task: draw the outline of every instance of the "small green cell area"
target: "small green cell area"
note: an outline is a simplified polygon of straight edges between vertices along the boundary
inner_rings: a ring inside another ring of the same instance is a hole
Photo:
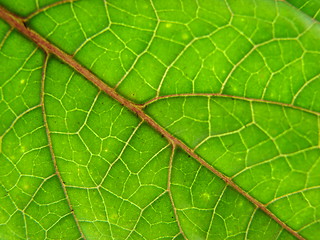
[[[315,78],[307,83],[304,88],[297,96],[294,103],[295,103],[295,105],[304,107],[308,109],[310,109],[314,111],[320,111],[320,95],[318,89],[320,89],[320,78],[318,77]]]
[[[117,237],[117,239],[123,239],[127,237],[129,239],[140,239],[142,235],[146,239],[153,239],[162,238],[165,236],[169,239],[173,239],[174,236],[178,234],[179,230],[174,214],[172,206],[168,194],[162,196],[155,201],[151,203],[145,208],[141,214],[141,217],[136,220],[134,229],[130,231],[124,231],[118,226],[108,223],[107,216],[111,216],[114,220],[118,215],[111,214],[107,215],[107,213],[102,202],[102,196],[97,190],[95,195],[91,193],[83,196],[89,200],[86,204],[87,210],[83,209],[83,203],[79,203],[79,214],[76,215],[83,217],[87,220],[80,220],[80,226],[87,238],[104,238],[109,239]],[[112,206],[118,207],[117,203]],[[126,210],[130,210],[129,206]],[[92,219],[89,217],[92,216]]]
[[[23,37],[15,31],[9,33],[7,27],[4,23],[0,22],[0,28],[5,31],[1,35],[3,43],[0,53],[0,76],[1,74],[0,83],[0,134],[3,134],[17,117],[22,114],[30,108],[40,103],[40,97],[41,79],[43,60],[43,53],[39,50],[36,49],[35,45]]]
[[[2,166],[0,172],[0,183],[1,187],[0,192],[0,221],[6,227],[0,231],[10,234],[4,239],[8,239],[15,235],[18,238],[26,239],[30,237],[25,235],[26,231],[23,226],[27,227],[31,237],[33,233],[37,234],[38,228],[29,227],[29,221],[33,221],[28,217],[24,218],[23,214],[19,211],[28,211],[28,209],[34,202],[42,188],[44,183],[50,175],[55,174],[49,149],[47,146],[47,136],[43,124],[41,108],[37,108],[22,115],[17,119],[15,123],[3,136],[0,157],[0,165]]]
[[[147,48],[153,34],[157,21],[152,6],[145,2],[138,2],[133,6],[124,2],[119,2],[96,0],[94,1],[77,1],[73,3],[63,4],[50,9],[34,17],[30,22],[30,26],[66,52],[74,54],[76,59],[87,68],[88,68],[107,83],[113,87],[122,78],[131,67],[138,55]],[[43,22],[48,22],[44,27]]]
[[[227,82],[224,89],[224,93],[232,95],[237,95],[255,98],[264,98],[270,100],[287,103],[295,101],[301,106],[309,109],[316,110],[319,108],[317,101],[318,95],[314,89],[318,83],[318,79],[313,79],[320,71],[319,67],[314,65],[319,59],[319,54],[309,54],[305,55],[301,47],[301,43],[295,40],[283,40],[279,41],[273,41],[258,48],[245,58],[237,68],[233,72]],[[301,95],[304,101],[297,100]]]
[[[91,187],[99,185],[104,177],[109,165],[113,163],[118,157],[138,123],[139,119],[118,103],[102,93],[98,93],[97,89],[86,80],[71,71],[72,70],[54,59],[49,61],[46,77],[45,98],[46,113],[54,150],[62,176],[66,184]],[[72,176],[76,168],[79,173],[79,177],[75,178]]]
[[[299,11],[288,4],[287,3],[279,2],[278,5],[278,12],[279,16],[275,19],[274,28],[275,32],[274,33],[276,38],[294,38],[298,36],[298,35],[308,28],[308,26],[313,25],[314,21],[309,17]]]
[[[0,179],[1,185],[5,188],[7,193],[11,196],[12,200],[17,208],[22,209],[26,206],[41,183],[43,179],[54,173],[54,171],[49,149],[47,146],[47,139],[45,130],[43,125],[41,108],[37,108],[21,116],[2,138],[0,161],[2,167],[0,171]]]
[[[222,193],[218,202],[216,203],[214,213],[212,217],[211,224],[210,228],[208,232],[208,239],[244,239],[247,231],[250,220],[254,210],[254,205],[237,192],[230,188],[226,188],[224,192]]]
[[[87,68],[93,72],[100,78],[110,85],[114,87],[121,78],[129,69],[137,55],[131,49],[126,47],[126,45],[119,37],[114,31],[108,30],[88,40],[84,46],[76,53],[75,58],[80,62]],[[122,32],[126,32],[123,28]],[[149,39],[144,40],[148,41]]]
[[[77,189],[72,186],[68,187],[68,191],[75,213],[89,236],[93,236],[89,229],[100,229],[96,234],[103,236],[111,236],[116,239],[122,239],[133,233],[133,231],[145,231],[151,234],[161,234],[160,230],[170,232],[177,228],[175,221],[171,218],[173,209],[167,208],[168,202],[163,193],[167,190],[168,168],[171,153],[171,149],[168,145],[167,141],[158,134],[146,124],[142,124],[134,130],[121,148],[116,158],[112,164],[105,164],[107,168],[104,174],[102,183],[94,189]],[[153,218],[154,223],[148,220],[153,211],[164,211],[161,219]],[[149,228],[142,230],[137,225],[141,220],[143,226],[150,224]],[[80,171],[77,178],[85,178]],[[70,178],[76,176],[70,169]],[[61,166],[63,177],[67,175]],[[73,180],[71,184],[77,184],[77,180]],[[164,220],[164,223],[159,223],[160,219]],[[102,164],[100,168],[106,168]],[[101,225],[97,224],[100,221]]]
[[[57,177],[51,177],[43,182],[42,186],[41,186],[30,204],[25,211],[27,216],[27,225],[29,237],[35,236],[39,236],[39,239],[45,239],[45,236],[50,236],[49,239],[76,239],[80,235],[72,215],[70,213],[70,209],[61,186],[60,182]]]
[[[225,27],[214,33],[211,37],[212,40],[217,48],[222,51],[229,60],[234,64],[235,64],[243,58],[253,46],[249,39],[242,34],[236,29],[232,27]]]
[[[157,134],[148,125],[143,125],[138,128],[133,136],[127,143],[123,151],[116,160],[113,165],[108,171],[107,175],[104,180],[102,186],[121,198],[128,200],[141,208],[143,208],[165,190],[167,185],[167,177],[168,167],[171,151],[167,146],[167,141]]]
[[[146,111],[151,116],[161,125],[175,136],[182,140],[192,148],[196,147],[200,143],[207,138],[211,136],[223,134],[236,131],[242,128],[247,124],[252,123],[252,116],[249,102],[225,98],[195,97],[173,97],[157,101],[147,106]]]
[[[316,77],[319,73],[320,69],[316,63],[319,62],[319,43],[318,45],[320,28],[309,19],[297,11],[279,2],[279,7],[280,15],[275,22],[273,27],[267,26],[271,23],[265,23],[263,30],[264,34],[260,33],[258,36],[269,36],[265,39],[261,40],[255,40],[255,35],[251,39],[258,44],[256,49],[242,59],[227,79],[223,92],[227,94],[257,98],[262,98],[279,102],[290,103],[313,110],[319,110],[318,98],[319,94],[314,90],[317,86],[319,81]],[[253,27],[259,25],[256,19],[249,22],[248,18],[244,16],[235,16],[232,23],[238,29],[244,30],[247,36],[255,34],[258,27]],[[281,40],[276,40],[268,41],[274,37],[281,38]],[[265,1],[259,1],[260,4]]]
[[[192,239],[197,238],[205,239],[206,233],[208,231],[214,208],[225,185],[222,180],[219,179],[208,170],[200,165],[193,159],[180,150],[177,150],[173,160],[170,187],[174,203],[178,213],[180,224],[187,237]]]
[[[225,239],[231,236],[239,234],[243,235],[248,223],[253,210],[253,205],[246,200],[238,193],[226,187],[224,182],[207,169],[202,166],[185,153],[178,149],[175,154],[172,165],[171,188],[174,203],[178,213],[179,221],[183,231],[189,239],[205,239],[206,237],[210,239]]]
[[[295,237],[286,231],[282,229],[280,225],[278,224],[263,212],[260,210],[258,210],[254,212],[249,224],[251,224],[250,225],[247,232],[247,239],[251,239],[252,240],[257,239],[274,240],[272,239],[292,240],[296,239]]]
[[[102,236],[106,236],[106,238],[120,239],[124,239],[133,233],[142,217],[141,216],[144,212],[148,213],[148,208],[147,206],[143,209],[128,200],[122,198],[112,193],[103,187],[98,189],[90,190],[72,188],[68,189],[69,194],[75,213],[79,219],[80,225],[87,237]],[[98,232],[90,231],[97,228]]]
[[[57,177],[51,177],[42,181],[40,186],[37,186],[37,190],[36,193],[32,193],[32,197],[25,209],[21,209],[17,211],[13,196],[10,197],[1,190],[0,189],[1,196],[0,200],[1,206],[1,220],[5,224],[1,224],[0,233],[0,237],[6,239],[61,239],[65,238],[70,239],[75,239],[79,237],[79,233],[73,218],[69,212],[70,211],[59,181]],[[25,192],[30,192],[32,187],[29,180],[32,177],[21,177],[20,182],[16,185],[23,188]],[[57,237],[48,238],[49,234]],[[68,231],[62,231],[62,229],[68,229]]]
[[[303,191],[297,192],[294,194],[288,195],[273,202],[269,205],[269,209],[275,213],[279,218],[293,229],[295,230],[299,230],[300,234],[307,239],[317,239],[320,233],[319,228],[319,224],[320,218],[319,214],[320,206],[320,195],[318,189],[314,188],[315,189],[310,188]]]
[[[45,84],[45,105],[48,122],[51,131],[56,131],[69,133],[77,133],[86,120],[89,110],[92,106],[98,91],[91,83],[78,74],[75,73],[71,68],[54,58],[50,58],[47,66]]]
[[[170,21],[175,20],[176,22],[183,23],[190,21],[190,19],[194,18],[196,14],[196,10],[197,4],[192,1],[182,2],[178,0],[174,0],[170,2],[171,3],[160,1],[155,1],[154,4],[155,10],[156,10],[159,17],[164,20]]]
[[[108,1],[107,5],[108,13],[111,23],[109,28],[97,34],[92,38],[87,39],[85,44],[76,54],[76,58],[88,68],[90,69],[111,86],[115,86],[132,68],[138,58],[148,47],[152,38],[153,32],[156,26],[156,19],[151,5],[145,2],[138,2],[133,6],[125,2],[119,2]],[[152,72],[148,72],[157,68],[158,64],[156,59],[149,63],[149,57],[141,62],[143,66],[140,66],[138,71],[142,71],[142,77],[147,77],[146,81],[154,81]],[[133,91],[128,86],[124,92],[119,91],[124,94],[129,91],[128,98]],[[147,92],[141,90],[140,92],[146,94]],[[138,86],[137,81],[134,85]]]
[[[146,108],[146,112],[158,122],[162,126],[174,135],[185,142],[192,147],[193,147],[204,139],[209,133],[208,106],[208,98],[204,97],[182,97],[178,98],[173,98],[161,100],[154,103],[150,105]]]
[[[216,92],[220,89],[223,76],[231,69],[231,64],[221,52],[219,49],[217,49],[212,41],[208,36],[194,41],[191,45],[185,47],[181,50],[176,47],[174,51],[170,49],[171,54],[176,57],[172,61],[171,65],[167,67],[165,75],[161,79],[161,81],[158,87],[158,93],[162,95],[198,92]],[[192,68],[190,65],[190,59],[192,59]],[[169,52],[168,45],[166,52]]]
[[[24,217],[23,213],[19,211],[17,211],[10,215],[10,219],[4,224],[1,224],[0,227],[0,235],[1,239],[17,239],[22,240],[27,238],[26,233]]]
[[[288,107],[284,107],[276,105],[260,103],[255,103],[253,106],[253,112],[255,123],[258,126],[269,135],[271,139],[273,139],[280,153],[285,154],[289,154],[318,145],[318,117],[314,114],[305,112],[300,110]]]
[[[274,2],[268,1],[260,1],[255,3],[258,5],[263,5],[263,7],[269,7],[272,11],[268,12],[264,10],[264,13],[268,13],[272,16],[264,15],[261,14],[255,18],[251,16],[235,15],[232,19],[232,26],[237,30],[242,32],[247,37],[249,41],[257,45],[262,44],[267,41],[273,38],[273,24],[272,24],[274,16],[272,7],[274,7]],[[261,6],[256,9],[262,10],[260,13],[263,11]]]
[[[165,194],[148,206],[142,214],[142,216],[137,225],[135,232],[141,236],[143,236],[148,239],[157,239],[165,237],[169,239],[173,239],[179,232],[179,230],[174,213],[174,210],[168,194]]]
[[[230,19],[230,11],[229,11],[226,3],[217,1],[214,5],[209,1],[201,1],[197,2],[193,1],[182,1],[175,0],[170,2],[155,1],[154,6],[160,19],[164,22],[163,26],[159,29],[159,33],[165,38],[171,39],[174,41],[180,41],[182,42],[190,40],[189,35],[198,37],[209,34],[218,27],[225,25]],[[166,32],[162,30],[168,28]]]
[[[299,42],[295,40],[284,40],[282,41],[273,41],[266,45],[259,47],[257,51],[264,61],[265,65],[257,68],[260,70],[265,66],[267,67],[272,74],[266,83],[264,88],[268,88],[263,93],[265,98],[281,102],[290,103],[295,95],[301,88],[306,81],[306,77],[303,72],[305,60],[302,59],[304,52]],[[250,67],[255,66],[255,63],[249,58],[243,63],[246,64],[244,69],[248,71]]]
[[[80,222],[85,221],[85,222],[102,221],[107,221],[107,213],[104,204],[104,200],[100,189],[80,189],[72,188],[72,187],[67,189],[72,202],[72,205]]]
[[[119,1],[108,1],[107,3],[108,13],[110,18],[111,24],[110,29],[117,38],[124,44],[126,49],[137,55],[139,54],[147,48],[156,27],[157,21],[156,15],[154,10],[151,4],[146,1],[139,1],[134,4],[129,3],[131,2]],[[108,48],[108,43],[107,45],[104,47]]]
[[[222,82],[226,81],[223,92],[227,94],[257,98],[264,98],[270,100],[288,103],[294,101],[297,105],[318,111],[318,92],[313,89],[317,89],[318,79],[312,79],[319,73],[319,66],[314,65],[318,60],[318,50],[314,50],[320,44],[316,44],[319,40],[319,27],[304,17],[296,11],[283,4],[279,3],[281,15],[275,22],[277,14],[276,7],[278,3],[263,1],[255,3],[249,3],[252,1],[239,1],[230,3],[231,12],[235,13],[232,19],[231,26],[219,28],[213,31],[209,38],[211,42],[206,43],[202,49],[211,48],[212,43],[216,50],[211,50],[211,55],[202,60],[198,52],[194,53],[193,46],[181,50],[181,54],[175,59],[176,63],[169,67],[159,87],[161,95],[198,92],[219,92]],[[170,28],[175,25],[170,22],[163,24],[163,28]],[[275,35],[282,40],[270,41]],[[313,54],[306,53],[306,49],[312,49]],[[203,41],[194,37],[194,42]],[[255,50],[251,50],[254,45],[257,46]],[[190,67],[190,59],[192,59],[192,67]],[[296,97],[300,100],[295,101]]]
[[[320,47],[318,44],[314,44],[318,42],[320,37],[319,36],[320,28],[319,24],[315,24],[313,25],[312,25],[305,31],[299,36],[299,40],[300,40],[304,47],[307,51],[310,51],[310,53],[317,54],[319,55]],[[311,69],[310,70],[311,72]]]
[[[172,65],[168,69],[159,87],[160,95],[176,94],[181,93],[210,92],[219,92],[223,82],[232,68],[235,62],[239,61],[252,46],[238,31],[231,27],[227,27],[213,33],[215,34],[194,40],[191,44],[184,48],[174,61]],[[241,51],[239,51],[239,45],[241,45]],[[230,40],[224,39],[229,36]],[[192,62],[192,67],[190,66],[190,62]]]
[[[304,47],[307,51],[302,59],[303,63],[303,71],[305,75],[305,81],[304,85],[302,89],[296,96],[294,103],[299,106],[316,111],[320,111],[319,91],[318,93],[317,89],[319,89],[319,77],[320,69],[319,64],[317,64],[320,60],[320,48],[318,43],[320,39],[320,27],[318,24],[311,27],[301,35],[300,40]]]
[[[260,1],[254,2],[251,0],[246,1],[232,1],[230,4],[229,2],[231,10],[234,14],[232,18],[231,25],[242,33],[255,44],[259,44],[269,40],[273,37],[273,23],[278,14],[277,11],[277,2],[269,1]]]
[[[245,58],[232,73],[225,86],[224,93],[256,98],[265,98],[271,100],[288,103],[292,101],[294,96],[301,88],[304,84],[306,79],[302,69],[304,69],[302,55],[303,55],[303,51],[298,41],[294,40],[281,40],[277,41],[272,41],[267,44],[260,46]]]
[[[318,128],[317,126],[318,118],[312,114],[290,108],[261,103],[252,103],[252,110],[253,123],[246,125],[239,131],[220,136],[214,136],[210,138],[199,147],[197,151],[205,160],[221,171],[229,176],[235,176],[235,182],[245,190],[260,201],[266,203],[277,197],[318,185],[319,183],[319,172],[319,166],[318,161],[319,157],[318,148]]]
[[[154,8],[150,2],[146,1],[138,1],[134,4],[124,1],[111,0],[111,1],[106,2],[109,16],[113,25],[121,25],[133,28],[149,30],[149,31],[154,30],[155,25],[157,20]]]
[[[106,221],[83,221],[85,222],[80,222],[81,229],[84,235],[88,239],[112,239],[112,236],[110,230],[110,226],[108,222]]]
[[[2,226],[9,221],[13,214],[16,212],[17,208],[13,201],[12,201],[8,192],[2,184],[0,186],[0,204],[1,202],[0,209],[0,226]],[[1,233],[3,231],[0,231],[0,235]]]
[[[253,196],[265,203],[266,203],[276,198],[282,197],[297,191],[302,191],[311,187],[319,186],[320,183],[319,172],[320,167],[319,162],[320,157],[318,149],[308,150],[287,157],[277,157],[259,164],[247,169],[235,178],[235,182],[236,182]]]
[[[247,156],[247,148],[243,141],[242,141],[240,133],[234,133],[232,134],[227,134],[226,136],[216,137],[212,137],[207,140],[199,146],[196,151],[201,156],[209,163],[214,166],[220,171],[229,176],[231,176],[245,168],[246,164],[245,160]],[[267,156],[271,154],[275,155],[278,152],[274,153],[271,149],[269,154]],[[257,134],[263,136],[259,131]]]
[[[313,223],[309,226],[299,232],[302,236],[308,237],[310,239],[317,239],[319,235],[320,224],[319,220]]]
[[[166,67],[159,59],[147,53],[141,56],[136,64],[134,69],[130,72],[122,83],[117,89],[118,92],[130,99],[132,99],[138,102],[143,102],[148,99],[150,99],[156,95],[158,87],[162,80],[164,74],[165,74]]]
[[[308,15],[312,18],[316,19],[316,20],[320,21],[320,15],[318,10],[320,9],[320,2],[317,0],[310,0],[305,2],[297,0],[288,0],[289,3],[296,7],[303,12]]]
[[[259,103],[253,103],[252,112],[253,123],[249,123],[240,125],[239,130],[235,132],[231,129],[229,134],[225,134],[221,136],[218,134],[212,136],[196,150],[202,156],[210,163],[225,173],[230,176],[239,172],[247,167],[262,163],[267,160],[271,160],[282,154],[293,154],[298,151],[306,151],[310,148],[315,148],[317,145],[317,116],[289,108],[285,108],[278,106]],[[234,126],[236,118],[231,121],[225,127]],[[219,125],[224,126],[216,121],[215,122]],[[213,115],[213,119],[217,117]]]
[[[76,1],[57,5],[46,10],[36,15],[28,21],[28,25],[51,42],[71,55],[82,44],[88,39],[104,29],[110,24],[107,16],[104,2],[100,0],[83,0],[81,1]]]
[[[50,152],[47,146],[46,135],[43,125],[41,108],[37,108],[22,115],[15,123],[5,134],[2,139],[0,158],[0,163],[1,167],[0,172],[0,217],[0,222],[7,227],[3,231],[8,232],[10,236],[16,235],[24,239],[27,238],[23,235],[26,231],[21,227],[24,226],[23,217],[18,210],[23,211],[33,201],[34,196],[45,179],[54,173]],[[20,230],[22,235],[19,234]]]
[[[310,187],[319,186],[318,141],[318,119],[316,115],[288,107],[271,104],[252,102],[228,98],[214,97],[176,97],[159,100],[147,106],[146,111],[151,116],[162,126],[176,137],[183,141],[197,152],[203,159],[226,175],[235,177],[235,182],[246,191],[263,203],[267,203],[275,198]]]
[[[228,3],[224,1],[216,1],[213,5],[211,0],[205,0],[204,1],[200,1],[198,2],[199,6],[197,10],[198,17],[201,19],[208,20],[205,22],[209,22],[218,28],[228,24],[231,18],[232,12],[230,12],[230,10],[228,6]]]
[[[146,54],[139,56],[137,63],[134,67],[121,83],[118,89],[121,94],[139,103],[144,102],[159,94],[164,95],[174,93],[183,93],[195,91],[204,91],[208,92],[213,89],[219,91],[219,82],[217,78],[212,76],[212,69],[201,69],[203,62],[208,56],[213,51],[214,47],[208,35],[214,31],[217,27],[227,23],[226,16],[217,16],[216,22],[202,18],[208,18],[215,14],[229,13],[225,4],[217,3],[215,8],[207,12],[204,8],[209,7],[208,3],[203,2],[201,9],[195,2],[189,1],[187,3],[176,1],[171,1],[170,4],[163,2],[155,2],[154,6],[160,21],[156,29],[155,35],[150,43]],[[193,63],[194,67],[190,68],[190,58]],[[190,45],[186,45],[192,41],[195,42]]]

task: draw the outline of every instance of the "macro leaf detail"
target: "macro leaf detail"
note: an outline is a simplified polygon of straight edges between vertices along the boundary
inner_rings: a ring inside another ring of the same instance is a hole
[[[320,0],[299,1],[254,0],[176,0],[172,1],[152,0],[131,1],[105,0],[0,0],[0,239],[242,239],[318,239],[320,232],[320,136],[319,132],[320,90]]]

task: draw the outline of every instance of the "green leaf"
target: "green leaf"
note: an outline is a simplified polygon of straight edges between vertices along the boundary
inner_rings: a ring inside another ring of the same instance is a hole
[[[320,232],[320,136],[319,132],[320,90],[320,1],[227,0],[139,1],[71,0],[0,0],[0,171],[0,239],[271,239],[318,239]]]

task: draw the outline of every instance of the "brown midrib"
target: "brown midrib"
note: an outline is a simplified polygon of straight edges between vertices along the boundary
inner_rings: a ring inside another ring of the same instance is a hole
[[[17,30],[37,44],[41,48],[45,51],[54,55],[67,64],[111,97],[129,109],[146,122],[171,142],[181,148],[200,163],[200,164],[208,169],[251,202],[259,208],[295,237],[302,240],[304,238],[284,223],[262,204],[243,190],[229,178],[210,165],[180,140],[176,138],[164,129],[142,110],[142,106],[134,103],[120,95],[116,91],[101,80],[94,74],[79,63],[70,55],[61,50],[30,29],[26,27],[22,18],[16,16],[2,7],[0,7],[0,17]]]

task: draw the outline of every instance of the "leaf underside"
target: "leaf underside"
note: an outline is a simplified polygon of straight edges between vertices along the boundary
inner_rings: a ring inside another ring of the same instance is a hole
[[[115,1],[93,0],[0,0],[0,72],[0,239],[271,239],[319,239],[320,231],[320,119],[320,1],[226,0],[179,0],[170,1],[158,0]]]

